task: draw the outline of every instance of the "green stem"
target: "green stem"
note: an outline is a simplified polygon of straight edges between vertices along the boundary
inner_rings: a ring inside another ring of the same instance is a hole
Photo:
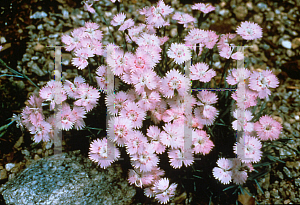
[[[11,68],[1,59],[0,60],[0,64],[1,64],[11,71],[13,73],[19,76],[21,76],[26,79],[30,81],[36,88],[40,89],[33,81],[24,74],[22,73],[20,73]]]

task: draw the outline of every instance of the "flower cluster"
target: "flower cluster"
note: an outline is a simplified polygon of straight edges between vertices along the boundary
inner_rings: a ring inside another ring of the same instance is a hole
[[[132,19],[126,19],[125,13],[118,13],[109,22],[125,35],[126,41],[133,44],[136,48],[131,51],[125,51],[111,42],[103,50],[101,41],[103,36],[98,24],[87,22],[84,27],[74,29],[71,35],[63,35],[62,40],[66,45],[66,50],[74,52],[76,56],[71,62],[80,69],[84,69],[88,64],[88,58],[98,55],[103,56],[105,64],[98,67],[96,71],[96,79],[98,87],[105,95],[105,103],[107,110],[112,116],[108,122],[107,137],[94,140],[90,145],[89,158],[103,168],[107,168],[121,156],[118,147],[125,147],[133,168],[128,171],[128,182],[142,188],[146,196],[153,197],[161,203],[166,204],[175,194],[177,184],[171,182],[164,175],[164,170],[159,169],[160,154],[166,153],[169,159],[170,165],[175,169],[191,166],[194,162],[195,155],[208,155],[215,146],[206,128],[214,124],[220,113],[216,106],[218,98],[215,92],[204,90],[195,95],[186,91],[191,87],[191,80],[208,83],[216,76],[216,72],[205,62],[198,62],[190,68],[190,75],[185,77],[179,67],[192,58],[192,52],[199,46],[199,55],[208,50],[212,52],[217,48],[220,56],[227,59],[242,60],[244,57],[243,53],[234,50],[231,41],[238,35],[247,40],[254,40],[262,37],[262,30],[257,24],[243,21],[234,34],[219,35],[214,31],[195,28],[196,18],[186,13],[177,12],[171,17],[186,29],[192,28],[184,39],[184,43],[170,43],[167,36],[158,37],[155,30],[170,25],[170,14],[175,10],[160,0],[156,6],[142,8],[139,13],[146,16],[145,23],[136,24]],[[233,129],[246,132],[233,147],[233,151],[238,157],[234,159],[220,158],[217,162],[218,167],[213,168],[213,176],[225,184],[232,181],[237,184],[244,184],[247,179],[247,170],[253,171],[252,163],[260,161],[262,153],[261,149],[262,145],[260,140],[274,140],[278,138],[281,130],[281,125],[268,116],[261,117],[258,122],[251,122],[254,115],[247,109],[257,104],[256,98],[267,99],[271,92],[268,88],[276,88],[279,83],[275,75],[269,70],[260,72],[248,70],[244,68],[232,69],[226,80],[228,84],[238,86],[238,90],[231,95],[238,107],[232,114],[237,119],[232,122]],[[94,108],[100,95],[96,89],[88,85],[81,76],[75,78],[73,83],[67,80],[63,83],[55,81],[51,81],[39,91],[39,95],[32,95],[22,113],[22,121],[17,123],[24,126],[33,134],[36,142],[51,140],[54,134],[54,129],[69,130],[73,128],[79,130],[85,127],[84,119],[86,113]],[[53,115],[45,119],[42,106],[49,104],[51,112],[57,105],[61,105],[60,111],[61,115],[59,121]],[[209,4],[197,3],[192,6],[192,10],[197,10],[206,14],[216,9]],[[162,66],[162,57],[174,60],[176,66],[172,67],[166,65],[163,73],[157,72],[157,68]],[[92,6],[95,0],[88,0],[84,2],[86,9],[92,13],[96,12]],[[118,90],[121,81],[129,87],[127,90]],[[152,121],[149,127],[144,128],[146,118]],[[74,100],[73,105],[66,103],[68,98]],[[167,50],[160,47],[169,46]]]

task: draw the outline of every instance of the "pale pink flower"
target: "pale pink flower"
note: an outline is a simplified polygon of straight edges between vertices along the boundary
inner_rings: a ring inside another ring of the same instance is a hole
[[[229,41],[237,36],[236,34],[232,34],[228,33],[229,34],[221,34],[221,36],[219,41],[218,44],[217,42],[219,51],[222,50],[223,47],[227,47],[230,46]]]
[[[77,99],[74,103],[74,105],[81,106],[83,106],[86,110],[88,112],[94,108],[97,104],[98,99],[100,96],[100,92],[99,94],[98,90],[87,84],[84,83],[79,85],[77,91],[79,95]]]
[[[229,59],[231,57],[232,51],[231,47],[229,46],[223,46],[219,51],[219,55],[224,58]]]
[[[212,125],[217,116],[218,116],[219,112],[216,108],[210,105],[206,105],[195,108],[194,111],[195,117],[197,117],[200,124],[207,125]]]
[[[125,143],[127,150],[126,150],[128,154],[132,155],[135,154],[141,154],[145,148],[148,141],[147,139],[141,131],[137,130],[133,130],[130,135],[127,136],[126,139]]]
[[[180,106],[182,107],[176,107],[166,110],[162,117],[162,120],[165,122],[171,122],[180,124],[184,122],[185,117],[184,115],[185,111],[184,106]]]
[[[140,128],[142,127],[142,123],[145,118],[146,118],[146,114],[144,110],[138,107],[138,105],[134,102],[128,102],[120,112],[120,116],[127,119],[127,120],[132,121],[133,127],[134,128]]]
[[[259,121],[254,124],[254,129],[257,133],[258,137],[262,140],[274,140],[278,139],[282,129],[282,127],[280,123],[273,119],[269,116],[265,115],[260,118]]]
[[[72,65],[76,66],[77,67],[81,70],[83,70],[86,66],[87,68],[88,62],[86,58],[78,57],[80,58],[73,58],[72,61]]]
[[[154,68],[156,64],[160,62],[161,58],[160,52],[163,50],[158,46],[152,45],[146,45],[144,46],[139,46],[136,50],[136,52],[139,52],[139,50],[143,50],[146,53],[151,56],[151,60],[153,61],[153,64],[151,64]]]
[[[72,37],[68,35],[63,35],[62,38],[62,42],[66,44],[65,49],[68,51],[70,51],[76,48],[80,48],[81,47],[81,43],[80,41],[86,37],[87,37],[87,33],[85,32],[85,28],[83,27],[82,27],[74,29],[71,33]]]
[[[140,34],[143,33],[144,28],[145,30],[146,25],[144,24],[139,23],[139,24],[129,29],[128,30],[128,35],[126,35],[126,41],[130,43],[133,42],[131,41],[137,42],[138,38],[142,35]]]
[[[237,91],[233,92],[231,96],[233,99],[237,101],[237,104],[240,109],[246,109],[252,106],[255,106],[257,103],[256,98],[257,100],[258,93],[249,89],[246,87],[244,90],[244,92],[242,92],[241,88],[238,87]]]
[[[230,58],[237,60],[243,60],[244,58],[244,54],[241,52],[236,52],[230,56],[232,57]]]
[[[167,52],[169,58],[173,58],[177,65],[178,64],[182,64],[182,63],[191,59],[191,52],[189,48],[183,44],[173,43],[172,42],[171,46]]]
[[[196,19],[190,15],[186,13],[177,12],[173,15],[172,19],[177,20],[179,24],[183,24],[186,29],[188,23],[192,23],[192,26],[196,21]]]
[[[136,92],[139,94],[143,93],[145,90],[145,88],[149,88],[147,89],[152,90],[156,88],[158,84],[157,83],[157,73],[150,69],[145,69],[144,72],[139,72],[137,71],[132,73],[131,76],[131,81],[134,85]]]
[[[177,169],[182,167],[183,164],[187,167],[193,164],[194,163],[194,159],[193,152],[191,149],[185,150],[184,151],[181,147],[180,149],[171,149],[168,153],[169,158],[170,160],[170,164],[173,168]]]
[[[55,108],[55,104],[60,104],[67,99],[66,92],[63,88],[62,83],[59,81],[52,80],[46,83],[48,84],[41,89],[40,89],[39,93],[41,98],[46,101],[50,101],[50,110],[52,110]]]
[[[37,125],[40,122],[44,120],[45,118],[43,114],[43,110],[42,105],[43,99],[38,96],[39,95],[34,94],[30,96],[28,101],[24,103],[27,105],[23,110],[21,114],[22,116],[22,123],[28,128],[33,125]]]
[[[200,101],[200,104],[199,102],[196,104],[201,105],[211,105],[216,103],[218,99],[217,94],[211,91],[203,90],[204,91],[200,91],[197,95],[197,96]]]
[[[210,69],[206,63],[198,63],[196,64],[191,66],[190,69],[190,79],[193,80],[198,80],[202,82],[209,82],[211,79],[212,78],[216,76],[216,72],[214,70]]]
[[[205,155],[209,153],[212,149],[214,146],[213,142],[211,141],[207,135],[207,134],[204,130],[200,130],[196,129],[197,130],[193,130],[192,137],[193,150],[195,154],[201,153],[201,154]]]
[[[138,170],[129,169],[128,176],[128,180],[130,185],[134,184],[138,187],[143,188],[141,187],[145,186],[151,185],[154,179],[154,177],[151,172],[141,172]]]
[[[161,101],[161,97],[159,93],[160,92],[154,91],[146,91],[141,93],[139,101],[138,100],[137,105],[145,111],[152,110],[156,107],[157,104]]]
[[[86,32],[88,37],[92,40],[97,40],[101,41],[103,36],[103,34],[101,30],[96,30],[99,29],[99,24],[91,22],[86,22],[85,25],[85,32]]]
[[[86,115],[86,112],[84,108],[82,107],[74,106],[72,111],[72,115],[74,118],[74,127],[78,130],[80,130],[85,127],[85,123],[83,119],[84,118],[86,118],[85,113]]]
[[[153,188],[155,195],[156,193],[155,197],[161,204],[165,204],[169,201],[171,197],[175,196],[175,191],[177,187],[177,184],[173,183],[169,186],[169,179],[165,178],[163,178],[159,180],[154,184],[154,188]]]
[[[165,17],[174,11],[174,9],[164,3],[163,0],[160,0],[157,4],[157,6],[156,7],[152,6],[152,7],[148,9],[145,9],[141,12],[144,13],[146,16],[146,20],[147,24],[153,24],[156,28],[160,28],[160,27],[165,25],[166,23],[164,19]]]
[[[95,13],[94,7],[93,9],[92,6],[94,4],[89,4],[86,2],[84,2],[84,10],[89,11],[91,13]]]
[[[160,138],[161,130],[156,126],[151,125],[147,130],[147,134],[146,134],[150,139],[151,137],[151,143],[155,145],[154,146],[155,153],[159,154],[163,154],[161,153],[165,152],[166,147],[160,142]]]
[[[255,163],[260,161],[262,153],[262,151],[260,150],[262,146],[261,142],[255,137],[250,136],[248,135],[244,135],[244,136],[240,138],[239,142],[233,147],[235,155],[236,153],[239,159],[240,158],[242,162],[249,163],[249,162],[253,162]]]
[[[212,49],[213,49],[213,48],[217,42],[218,41],[218,37],[220,37],[215,33],[217,32],[211,31],[207,31],[207,33],[208,37],[206,39],[204,43],[207,48]]]
[[[215,8],[215,7],[209,4],[199,3],[197,3],[193,5],[192,8],[193,10],[197,10],[201,11],[206,14],[216,9]]]
[[[128,19],[122,24],[118,30],[121,31],[123,31],[133,26],[134,26],[134,20],[130,18],[131,19]]]
[[[108,135],[110,140],[117,143],[117,145],[122,146],[124,146],[126,141],[127,136],[131,134],[132,128],[133,128],[132,121],[129,120],[125,118],[119,117],[114,117],[109,120],[108,125],[109,125],[107,131]]]
[[[269,70],[264,70],[261,72],[253,71],[251,75],[250,76],[249,83],[249,87],[253,90],[258,91],[258,94],[259,98],[264,99],[268,97],[271,93],[271,91],[267,88],[274,88],[278,87],[279,82],[276,76]]]
[[[140,46],[147,46],[151,45],[158,46],[158,48],[161,44],[160,39],[154,34],[142,33],[140,37],[137,39],[136,43]]]
[[[241,160],[238,158],[233,158],[232,160],[233,164],[232,171],[232,178],[234,183],[237,184],[244,184],[246,182],[248,175],[247,176],[247,172],[248,171],[244,170],[244,164],[243,162],[243,166]]]
[[[244,68],[240,68],[236,69],[233,69],[227,77],[226,79],[227,83],[231,85],[235,85],[239,83],[243,83],[248,79],[250,75],[250,71],[248,69]]]
[[[154,145],[152,144],[147,143],[145,146],[145,148],[142,153],[138,154],[138,153],[131,155],[130,154],[131,158],[132,164],[134,167],[135,168],[142,172],[147,172],[151,171],[154,167],[156,167],[159,161],[158,155],[154,154]]]
[[[40,121],[36,124],[35,124],[28,128],[31,134],[34,134],[34,141],[37,143],[41,141],[49,141],[50,139],[49,133],[52,128],[51,124],[43,120],[41,121]]]
[[[186,91],[188,84],[189,86],[190,81],[177,70],[173,69],[166,73],[166,75],[162,80],[162,84],[160,88],[160,90],[163,95],[168,98],[172,98],[174,95],[174,91],[177,90],[178,94],[181,96],[185,96]]]
[[[192,45],[197,44],[202,44],[200,43],[204,44],[206,41],[208,37],[208,32],[204,30],[196,28],[194,28],[190,30],[188,34],[185,38],[186,44]]]
[[[108,111],[111,115],[117,115],[127,104],[128,103],[127,98],[128,98],[127,94],[123,91],[119,91],[118,93],[112,93],[108,94],[105,98],[105,103],[107,107]]]
[[[232,173],[230,170],[231,169],[233,165],[231,160],[223,158],[219,158],[221,159],[218,159],[217,163],[219,167],[214,167],[213,170],[213,176],[217,179],[221,181],[221,183],[225,184],[229,184],[231,182],[232,178],[231,179]]]
[[[123,24],[124,21],[126,17],[126,14],[122,13],[120,13],[114,16],[112,22],[111,20],[111,25],[115,26],[119,26],[119,25]]]
[[[262,33],[263,35],[262,29],[257,23],[249,22],[250,21],[245,21],[244,23],[243,21],[239,27],[238,26],[236,31],[237,33],[237,34],[241,35],[243,39],[248,40],[253,40],[257,39],[262,38]]]
[[[160,138],[160,142],[164,145],[175,149],[183,146],[184,144],[184,128],[183,124],[181,127],[179,124],[172,123],[168,123],[163,126],[164,131],[161,132]]]
[[[147,70],[154,68],[155,64],[151,58],[151,57],[149,54],[142,50],[138,50],[133,58],[129,59],[129,61],[131,72],[147,72]],[[153,73],[152,76],[155,76]],[[150,72],[149,73],[150,75]]]
[[[236,120],[232,122],[232,126],[234,130],[242,131],[244,130],[248,132],[252,132],[253,130],[254,124],[248,121],[251,121],[253,117],[251,111],[247,110],[236,109],[233,113],[233,116],[238,120]]]
[[[167,108],[167,103],[163,100],[161,100],[160,103],[157,103],[154,109],[150,110],[151,112],[151,116],[150,114],[151,119],[155,124],[159,124],[159,123],[162,119],[163,114]]]
[[[59,127],[60,129],[68,131],[69,130],[72,128],[75,121],[73,114],[69,105],[70,104],[64,103],[62,104],[61,115],[61,124],[59,124]]]
[[[114,49],[113,53],[111,57],[107,57],[106,59],[109,66],[108,68],[111,69],[114,75],[121,76],[124,72],[125,70],[129,68],[129,61],[132,57],[133,55],[130,53],[126,53],[125,55],[124,51],[118,48],[114,48]]]
[[[93,141],[90,145],[89,151],[90,150],[89,154],[89,158],[93,161],[97,163],[100,167],[105,169],[106,168],[108,167],[115,161],[120,157],[120,153],[119,149],[116,148],[113,143],[105,138],[101,139],[103,140],[98,139]]]

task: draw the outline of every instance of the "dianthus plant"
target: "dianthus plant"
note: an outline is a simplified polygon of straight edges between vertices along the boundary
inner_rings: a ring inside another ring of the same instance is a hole
[[[73,51],[75,55],[72,62],[79,70],[86,69],[89,63],[88,59],[99,56],[106,61],[96,69],[97,86],[105,97],[106,110],[112,117],[108,120],[107,137],[92,141],[88,157],[104,169],[120,158],[119,148],[123,147],[129,155],[132,167],[128,172],[128,182],[144,189],[145,196],[153,197],[163,204],[168,202],[175,194],[178,183],[170,183],[171,178],[164,177],[165,171],[158,165],[164,156],[167,156],[172,169],[179,169],[202,163],[196,159],[209,156],[219,139],[212,131],[218,120],[225,116],[217,107],[223,103],[215,90],[203,89],[195,93],[189,91],[192,85],[208,87],[221,80],[207,57],[217,52],[226,62],[243,61],[245,53],[236,49],[238,40],[254,40],[262,37],[262,29],[258,24],[243,21],[235,33],[219,34],[210,30],[200,29],[201,18],[195,18],[188,13],[176,12],[161,0],[154,6],[142,8],[139,12],[145,16],[145,22],[137,24],[123,13],[116,14],[111,20],[111,26],[123,34],[125,46],[123,48],[115,43],[109,43],[102,47],[103,34],[96,23],[86,22],[85,26],[74,29],[70,35],[63,35],[62,40],[67,51]],[[219,158],[211,172],[214,177],[222,183],[245,184],[249,172],[254,171],[253,164],[262,160],[262,141],[279,139],[282,126],[270,116],[264,115],[258,119],[252,108],[257,105],[257,99],[267,101],[271,93],[270,88],[276,88],[279,83],[276,77],[270,70],[250,71],[242,65],[229,71],[224,84],[236,89],[231,96],[235,105],[231,113],[234,118],[231,122],[230,129],[240,133],[240,139],[229,148],[237,157],[232,158],[218,154]],[[72,81],[66,80],[62,83],[54,80],[50,81],[36,95],[32,95],[18,122],[28,129],[36,142],[52,140],[55,127],[62,130],[79,129],[85,128],[84,116],[95,107],[100,96],[100,92],[88,84],[82,76],[78,76]],[[180,29],[188,35],[172,38],[163,35],[170,25],[171,19],[176,21]],[[61,115],[58,128],[53,115],[46,117],[43,112],[43,107],[47,103],[52,111],[55,106],[61,104]],[[215,9],[212,5],[199,3],[192,6],[192,10],[197,10],[202,17]],[[92,13],[99,11],[92,0],[84,2],[86,9]],[[120,83],[116,87],[111,86],[117,78]],[[223,68],[225,75],[229,64]],[[73,99],[73,104],[69,104],[67,99]]]

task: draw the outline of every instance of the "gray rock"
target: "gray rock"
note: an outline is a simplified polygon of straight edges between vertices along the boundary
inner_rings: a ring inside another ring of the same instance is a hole
[[[34,63],[30,66],[32,71],[32,72],[36,74],[41,77],[42,76],[46,75],[45,74],[39,67],[36,63]]]
[[[261,2],[257,4],[257,6],[260,10],[265,11],[263,10],[267,9],[268,5],[267,7],[267,4]]]
[[[287,176],[287,177],[292,178],[292,174],[290,170],[286,167],[285,168],[284,166],[283,171]]]
[[[39,11],[35,12],[32,16],[31,14],[30,19],[37,19],[47,17],[47,13],[46,13],[43,11],[40,12]]]
[[[284,48],[291,49],[292,47],[292,43],[288,40],[283,40],[282,43],[281,43]]]
[[[284,179],[284,176],[282,172],[278,171],[277,170],[277,174],[280,179]]]
[[[74,151],[74,152],[60,154],[38,160],[32,164],[0,188],[0,193],[2,193],[4,199],[7,204],[23,205],[26,204],[52,204],[50,205],[60,204],[88,204],[132,204],[132,199],[136,192],[134,187],[129,185],[126,179],[122,178],[122,170],[119,164],[114,164],[106,169],[102,169],[86,157],[81,156],[78,152]]]
[[[300,178],[296,179],[295,180],[295,186],[300,187]]]

